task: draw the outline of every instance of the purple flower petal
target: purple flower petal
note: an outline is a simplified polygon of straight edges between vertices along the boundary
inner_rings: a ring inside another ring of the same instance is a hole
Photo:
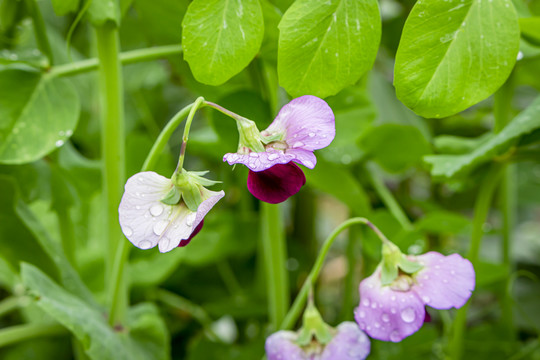
[[[313,153],[313,152],[301,149],[290,149],[286,150],[286,155],[294,156],[293,161],[295,162],[303,165],[310,169],[314,168],[317,162],[316,157]]]
[[[326,346],[320,358],[322,360],[361,360],[366,358],[370,352],[370,341],[364,332],[360,330],[357,324],[353,322],[342,322],[337,328],[338,332]]]
[[[269,148],[266,152],[260,152],[258,153],[252,152],[248,154],[228,153],[223,156],[223,161],[227,161],[229,165],[237,164],[239,163],[245,165],[251,170],[257,172],[266,170],[277,164],[286,164],[295,158],[293,155],[280,151]]]
[[[309,95],[306,95],[301,97],[294,99],[283,107],[276,118],[272,123],[265,131],[270,135],[277,134],[285,134],[284,138],[290,148],[300,148],[311,151],[323,148],[329,145],[335,137],[335,118],[331,109],[325,101],[317,97]]]
[[[446,256],[436,252],[430,252],[415,257],[425,267],[415,275],[416,284],[413,287],[413,291],[416,292],[425,304],[437,309],[449,309],[453,307],[459,308],[466,303],[475,287],[475,274],[474,269],[469,260],[465,259],[458,254],[454,254]]]
[[[182,240],[180,242],[178,246],[179,247],[184,247],[190,243],[194,236],[195,236],[199,233],[202,228],[204,224],[204,218],[195,228],[191,234],[188,239]]]
[[[360,284],[360,304],[355,310],[355,318],[361,329],[365,331],[370,337],[381,340],[386,341],[398,342],[419,330],[423,324],[425,313],[424,304],[414,292],[410,291],[398,291],[394,290],[389,286],[381,286],[379,267],[370,277],[364,279]]]
[[[265,345],[266,354],[268,360],[308,360],[308,357],[300,347],[294,343],[297,337],[297,333],[290,331],[278,331],[267,338]]]
[[[301,187],[305,184],[306,180],[302,170],[295,164],[291,162],[287,164],[278,164],[264,171],[256,172],[250,171],[248,175],[247,184],[248,189],[257,199],[273,204],[282,202],[299,191]]]

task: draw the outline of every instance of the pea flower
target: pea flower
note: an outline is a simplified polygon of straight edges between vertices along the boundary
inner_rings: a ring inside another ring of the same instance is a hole
[[[203,218],[224,195],[223,191],[215,192],[207,189],[202,185],[211,185],[215,182],[203,178],[204,172],[187,172],[182,170],[170,179],[153,172],[144,172],[138,173],[129,178],[125,186],[125,191],[119,206],[119,219],[122,231],[126,237],[132,244],[141,249],[149,249],[158,246],[160,252],[167,252],[179,246],[186,246],[203,226]]]
[[[301,346],[296,343],[298,338],[298,333],[290,331],[278,331],[267,338],[265,348],[268,360],[358,360],[365,359],[370,352],[370,344],[369,339],[364,332],[360,330],[355,322],[342,322],[335,330],[335,334],[328,344],[325,346],[315,341],[311,341],[307,346]]]
[[[245,119],[238,122],[240,141],[238,153],[226,153],[222,159],[230,165],[241,163],[249,168],[247,184],[249,190],[257,199],[270,203],[280,203],[298,192],[305,183],[305,177],[303,172],[295,163],[303,165],[312,170],[316,164],[316,158],[313,151],[327,146],[333,141],[335,134],[335,119],[332,110],[324,100],[310,95],[307,95],[294,99],[284,106],[272,123],[267,129],[259,133],[252,121]]]
[[[416,271],[405,271],[401,268],[392,278],[390,283],[385,284],[385,272],[392,269],[384,259],[372,275],[362,281],[359,286],[360,296],[360,304],[355,310],[355,318],[361,329],[365,331],[370,337],[385,341],[398,342],[419,330],[423,324],[426,316],[425,305],[438,309],[460,308],[466,303],[475,287],[475,273],[472,264],[466,259],[457,254],[446,256],[436,252],[429,252],[418,256],[407,256],[398,261],[406,262],[405,267],[414,268],[414,264],[418,266]]]

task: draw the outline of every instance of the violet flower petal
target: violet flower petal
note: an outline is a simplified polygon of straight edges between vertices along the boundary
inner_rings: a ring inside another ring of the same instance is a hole
[[[238,164],[242,164],[246,166],[251,170],[257,172],[266,170],[277,164],[286,164],[293,160],[294,160],[294,155],[286,153],[285,152],[272,149],[267,149],[266,152],[260,152],[258,153],[252,152],[248,154],[228,153],[223,156],[223,161],[227,161],[229,165]]]
[[[247,184],[248,189],[254,197],[262,201],[273,204],[282,202],[299,191],[306,181],[303,171],[295,164],[291,162],[287,164],[278,164],[264,171],[258,172],[250,171],[248,175]]]
[[[366,358],[370,352],[370,341],[366,334],[360,330],[357,324],[353,322],[342,322],[337,328],[337,333],[326,346],[320,358],[322,360],[361,360]]]
[[[413,287],[413,291],[417,293],[424,303],[429,306],[438,309],[460,308],[468,301],[475,286],[475,274],[474,269],[470,261],[457,254],[446,256],[436,252],[430,252],[415,257],[425,267],[415,275],[416,284]]]
[[[195,228],[191,234],[188,239],[182,240],[180,242],[178,246],[179,247],[184,247],[190,243],[194,236],[195,236],[199,233],[202,228],[204,224],[204,218]]]
[[[400,291],[392,290],[390,286],[381,286],[379,267],[370,277],[366,278],[361,282],[359,287],[360,293],[360,304],[355,310],[355,318],[361,329],[365,331],[370,337],[381,340],[386,341],[398,342],[419,330],[423,324],[425,313],[424,305],[420,298],[413,291]]]
[[[269,134],[285,134],[284,138],[290,148],[300,148],[311,151],[323,148],[329,145],[335,137],[335,118],[331,109],[325,101],[317,97],[310,95],[306,95],[294,99],[284,106],[283,106],[278,115],[269,127],[265,131]]]
[[[294,343],[297,338],[297,333],[290,331],[278,331],[267,338],[265,345],[267,360],[309,360],[303,349]]]
[[[285,154],[291,156],[293,156],[293,161],[295,162],[303,165],[310,169],[314,168],[317,162],[317,161],[316,157],[313,152],[301,149],[287,149]]]

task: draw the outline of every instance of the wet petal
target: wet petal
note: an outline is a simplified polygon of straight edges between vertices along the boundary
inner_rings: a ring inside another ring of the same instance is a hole
[[[360,285],[360,304],[355,310],[355,318],[361,329],[365,331],[370,337],[381,340],[386,341],[398,342],[419,330],[423,324],[425,313],[424,305],[418,296],[413,291],[396,291],[391,289],[390,286],[381,286],[380,277],[380,269],[378,269],[369,277],[364,279]]]
[[[417,273],[415,277],[416,284],[414,285],[413,289],[420,297],[425,304],[436,309],[448,309],[453,307],[458,308],[462,306],[468,301],[475,286],[475,274],[474,269],[470,261],[457,254],[446,256],[436,252],[429,252],[422,255],[416,256],[416,259],[424,265],[424,268]]]
[[[278,164],[264,171],[258,172],[250,171],[248,175],[247,184],[248,189],[254,197],[262,201],[273,204],[282,202],[299,191],[301,187],[305,184],[306,180],[302,170],[295,164],[291,162],[287,164]]]
[[[308,360],[308,357],[300,347],[293,342],[297,339],[297,334],[291,331],[278,331],[267,338],[265,345],[266,354],[268,360]]]
[[[195,228],[191,234],[188,239],[182,240],[180,242],[178,246],[179,247],[183,247],[189,244],[190,242],[193,238],[195,236],[199,233],[202,228],[204,224],[204,218]]]
[[[364,332],[360,330],[357,324],[353,322],[342,322],[337,328],[338,332],[326,346],[321,356],[320,360],[333,360],[337,359],[344,360],[361,360],[366,358],[370,352],[370,343],[369,339]]]
[[[295,162],[303,165],[312,170],[315,166],[317,161],[315,156],[312,151],[309,151],[301,149],[287,149],[286,154],[294,156],[293,162],[294,161]]]
[[[242,164],[246,166],[251,170],[257,172],[266,170],[277,164],[286,164],[294,159],[294,155],[272,149],[269,149],[265,152],[252,152],[248,154],[228,153],[223,156],[223,161],[227,161],[229,165],[238,164]]]
[[[279,134],[284,133],[286,141],[291,148],[300,148],[311,151],[323,148],[329,145],[335,137],[335,118],[331,109],[325,101],[317,97],[309,95],[307,95],[294,99],[283,107],[276,118],[266,130],[270,134]]]

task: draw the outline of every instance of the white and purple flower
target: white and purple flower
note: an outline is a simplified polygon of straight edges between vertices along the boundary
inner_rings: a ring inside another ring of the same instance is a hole
[[[305,183],[305,177],[302,171],[295,163],[303,165],[310,169],[314,168],[316,164],[316,158],[313,151],[328,146],[333,140],[335,136],[335,119],[332,110],[324,100],[310,95],[307,95],[294,99],[282,108],[270,126],[260,134],[261,140],[265,145],[261,146],[259,150],[251,148],[242,143],[242,134],[238,153],[226,153],[222,159],[231,165],[240,163],[248,167],[249,171],[247,185],[249,190],[256,198],[269,203],[280,203],[298,192]]]
[[[329,343],[324,346],[314,341],[305,346],[301,346],[296,343],[298,338],[298,333],[290,331],[278,331],[267,338],[265,347],[268,360],[358,360],[365,359],[370,352],[370,343],[369,339],[364,332],[359,329],[357,324],[353,322],[342,322],[335,330],[335,334],[332,338]]]
[[[156,173],[148,171],[135,174],[126,182],[124,194],[119,207],[119,220],[123,233],[132,244],[141,249],[149,249],[158,246],[160,252],[167,252],[179,246],[186,246],[202,227],[204,217],[211,209],[224,195],[223,191],[216,192],[208,190],[201,185],[196,185],[200,198],[200,203],[193,212],[180,197],[172,204],[168,204],[162,201],[171,193],[175,186],[172,180]]]
[[[370,276],[362,281],[359,286],[360,296],[360,304],[355,310],[355,318],[358,324],[370,337],[380,340],[398,342],[419,330],[422,326],[426,317],[425,305],[438,309],[460,308],[468,301],[475,286],[475,273],[471,262],[457,254],[446,256],[436,252],[429,252],[418,256],[407,256],[408,260],[419,264],[423,268],[411,274],[400,273],[390,285],[383,285],[381,281],[381,266]]]

